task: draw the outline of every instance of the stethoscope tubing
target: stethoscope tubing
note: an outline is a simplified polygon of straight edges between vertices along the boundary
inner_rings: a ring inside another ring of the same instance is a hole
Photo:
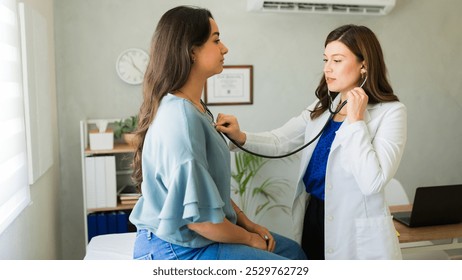
[[[341,104],[334,112],[330,107],[332,106],[329,106],[329,111],[331,114],[321,130],[320,131],[314,138],[302,146],[288,153],[281,155],[266,155],[254,152],[247,149],[238,144],[235,140],[231,139],[227,134],[223,133],[229,140],[241,150],[253,155],[264,158],[274,159],[278,159],[287,157],[292,155],[304,149],[310,145],[320,137],[330,121],[336,114],[340,112],[342,108],[346,105],[347,101],[348,100],[344,100]]]

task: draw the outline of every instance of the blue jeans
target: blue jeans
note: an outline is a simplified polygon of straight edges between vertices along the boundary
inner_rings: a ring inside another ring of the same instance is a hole
[[[295,241],[275,233],[271,233],[276,241],[276,247],[273,253],[240,244],[220,243],[213,243],[207,246],[200,248],[193,248],[185,247],[170,243],[162,240],[146,229],[138,230],[134,248],[134,259],[145,260],[286,260],[290,259],[297,260],[305,260],[306,256],[301,248]]]

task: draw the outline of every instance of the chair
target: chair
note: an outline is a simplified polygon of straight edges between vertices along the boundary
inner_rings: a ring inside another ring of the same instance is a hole
[[[392,178],[385,188],[385,197],[388,204],[389,205],[405,205],[410,204],[410,201],[403,187],[400,182],[396,179]]]
[[[396,179],[392,178],[385,188],[385,198],[389,206],[390,205],[403,205],[410,204],[410,201],[406,193],[404,188],[400,182]],[[446,260],[450,259],[449,255],[445,251],[441,250],[437,251],[424,252],[418,253],[407,253],[403,252],[403,259],[408,260]],[[432,244],[432,241],[422,241],[418,242],[413,242],[412,245],[423,246]],[[402,248],[410,247],[410,245],[406,243],[401,243],[400,246]]]

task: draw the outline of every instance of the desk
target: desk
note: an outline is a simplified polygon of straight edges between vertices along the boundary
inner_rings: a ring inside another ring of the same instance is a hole
[[[409,227],[399,222],[394,220],[395,229],[400,233],[399,240],[403,252],[407,252],[412,253],[433,250],[441,250],[462,249],[462,242],[460,242],[458,238],[462,239],[462,223],[456,224],[419,227]],[[395,206],[390,206],[390,212],[396,212],[409,211],[412,209],[412,205],[397,205]],[[436,241],[439,240],[450,240],[450,242],[445,244],[434,244],[431,242],[420,242],[423,241]]]

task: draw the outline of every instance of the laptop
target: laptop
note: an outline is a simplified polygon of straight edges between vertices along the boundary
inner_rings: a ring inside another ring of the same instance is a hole
[[[406,212],[398,212],[392,213],[394,219],[410,227],[430,226],[435,225],[453,224],[462,222],[462,185],[446,185],[444,186],[436,186],[418,187],[416,190],[412,211]]]

